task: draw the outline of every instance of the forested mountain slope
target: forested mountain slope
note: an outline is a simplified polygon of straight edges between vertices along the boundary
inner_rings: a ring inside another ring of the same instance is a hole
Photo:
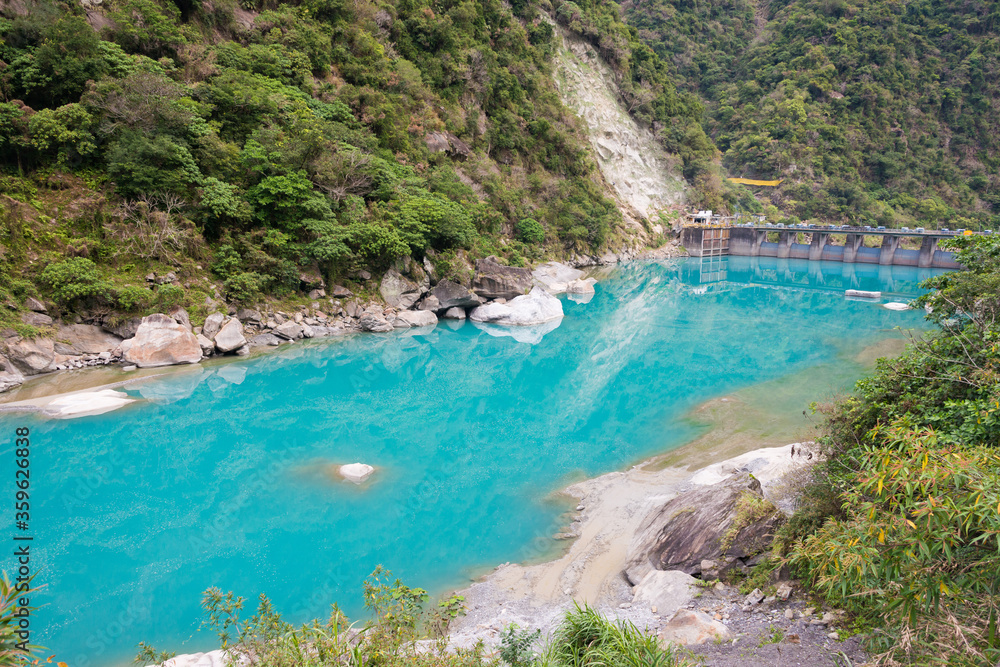
[[[55,300],[67,311],[96,305],[131,312],[178,303],[196,306],[220,287],[228,300],[241,302],[298,291],[301,270],[314,268],[332,278],[385,267],[395,258],[436,249],[446,275],[449,253],[464,248],[479,256],[495,252],[515,264],[539,255],[594,251],[614,241],[622,220],[592,159],[578,121],[560,101],[553,77],[554,31],[548,2],[487,0],[295,0],[281,3],[268,0],[18,0],[0,3],[0,181],[4,212],[0,235],[0,295],[16,307],[31,293]],[[662,141],[683,160],[688,178],[712,169],[717,153],[700,126],[701,106],[674,103],[680,97],[657,57],[637,42],[615,44],[616,65],[626,95],[633,85],[633,49],[659,69],[655,93],[633,101],[634,114],[663,125]],[[143,276],[168,267],[180,273],[175,289],[148,291]],[[604,30],[628,34],[617,13]]]
[[[1000,199],[1000,4],[986,0],[771,0],[626,0],[622,5],[629,24],[670,64],[673,77],[683,90],[699,94],[706,104],[706,126],[722,152],[729,175],[788,179],[775,191],[760,191],[761,198],[800,218],[902,225],[912,223],[958,227],[995,226]]]

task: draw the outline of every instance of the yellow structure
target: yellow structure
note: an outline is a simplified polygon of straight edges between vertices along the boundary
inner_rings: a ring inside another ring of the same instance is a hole
[[[727,178],[730,182],[749,185],[764,186],[771,186],[771,187],[779,185],[784,179],[769,181],[757,180],[741,178]]]

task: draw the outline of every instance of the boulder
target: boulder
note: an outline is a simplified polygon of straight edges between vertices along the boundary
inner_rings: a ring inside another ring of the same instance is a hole
[[[27,339],[20,339],[15,342],[7,342],[6,356],[16,371],[26,376],[38,374],[50,370],[55,358],[54,344],[51,339],[40,338],[31,340]]]
[[[506,303],[491,303],[477,307],[470,312],[469,317],[472,321],[513,326],[529,326],[549,322],[563,317],[562,303],[558,299],[539,287],[534,287],[529,294],[519,296]]]
[[[687,609],[679,609],[657,635],[663,644],[677,644],[685,646],[699,645],[709,641],[726,641],[731,640],[733,636],[730,630],[722,623],[703,612]]]
[[[910,307],[908,304],[900,302],[890,302],[883,304],[884,308],[897,311],[902,311],[910,309]]]
[[[122,339],[129,339],[135,336],[136,332],[142,321],[140,317],[134,317],[112,323],[108,322],[102,324],[102,329],[117,336]]]
[[[532,275],[530,269],[502,265],[494,255],[483,259],[476,260],[476,273],[473,282],[473,289],[475,293],[487,299],[505,298],[509,299],[526,294],[532,285]]]
[[[367,309],[362,313],[359,319],[359,325],[362,331],[377,332],[388,332],[393,330],[393,325],[389,323],[385,317],[381,308],[376,306]]]
[[[442,316],[443,319],[464,320],[466,319],[466,312],[463,308],[453,307],[445,311]]]
[[[41,313],[29,311],[21,316],[22,322],[30,326],[39,327],[49,326],[53,324],[53,319],[48,315]]]
[[[420,327],[437,325],[438,319],[433,312],[426,310],[418,311],[405,311],[398,313],[393,324],[394,328]]]
[[[97,391],[84,392],[62,396],[55,399],[46,404],[42,411],[48,417],[59,419],[64,419],[103,414],[118,409],[135,401],[125,393],[109,389]]]
[[[549,262],[538,267],[532,272],[532,277],[539,283],[549,291],[553,293],[558,293],[566,291],[566,284],[575,280],[582,278],[583,272],[567,265],[557,262]]]
[[[727,555],[731,567],[741,565],[740,560],[760,553],[769,543],[774,530],[785,517],[776,507],[761,513],[760,518],[740,522],[746,525],[734,525],[743,495],[759,501],[761,509],[769,506],[762,496],[760,482],[747,472],[739,472],[712,486],[697,487],[680,494],[649,513],[636,531],[628,550],[625,571],[627,579],[634,584],[641,582],[651,570],[680,570],[689,574],[700,574],[703,560],[723,561]]]
[[[346,288],[340,285],[334,285],[331,291],[332,296],[338,298],[344,298],[353,296],[353,292]]]
[[[341,466],[338,471],[343,478],[349,481],[360,484],[369,478],[374,472],[374,468],[369,465],[361,463],[354,463]]]
[[[47,313],[47,309],[43,303],[39,300],[33,297],[27,297],[25,303],[25,307],[31,311],[38,313]]]
[[[307,324],[301,324],[302,337],[306,339],[310,339],[316,336],[316,333],[312,325]]]
[[[278,326],[273,332],[276,335],[289,340],[294,340],[302,337],[302,325],[298,324],[293,321],[288,321]]]
[[[573,294],[594,294],[595,290],[594,286],[597,281],[591,277],[587,279],[579,279],[571,281],[566,285],[566,292]]]
[[[0,355],[0,393],[23,383],[24,377],[5,356]]]
[[[243,334],[243,326],[239,318],[234,317],[227,320],[223,325],[214,338],[214,343],[217,350],[221,353],[225,353],[232,352],[244,346],[247,342]]]
[[[264,333],[253,337],[249,342],[250,346],[277,346],[287,341],[271,333]]]
[[[431,284],[436,284],[439,279],[434,266],[426,255],[423,259],[422,263],[425,273],[426,273]]]
[[[305,291],[308,291],[314,289],[324,289],[326,286],[325,281],[319,271],[315,269],[302,272],[299,277],[300,281],[300,288]],[[247,319],[241,317],[240,319],[244,321],[248,321],[248,317]]]
[[[385,301],[390,307],[405,310],[413,306],[420,297],[421,293],[419,285],[401,275],[396,269],[391,268],[384,275],[379,288],[380,293]]]
[[[172,309],[169,313],[170,317],[174,319],[179,324],[185,327],[188,331],[192,331],[189,315],[185,309],[179,307]]]
[[[205,321],[202,328],[202,334],[208,338],[214,340],[214,336],[218,333],[226,319],[226,316],[218,312],[214,312],[206,317]]]
[[[260,312],[254,309],[242,308],[236,314],[236,318],[242,322],[252,323],[256,323],[258,324],[264,320]]]
[[[202,356],[202,350],[195,335],[167,315],[157,313],[143,318],[130,347],[124,355],[125,360],[140,367],[153,367],[200,362]]]
[[[436,311],[440,310],[440,303],[437,297],[432,294],[428,294],[420,303],[418,307],[419,310]]]
[[[442,280],[431,290],[430,295],[438,300],[438,310],[445,310],[456,307],[461,308],[466,308],[480,305],[480,301],[476,294],[467,288],[457,283],[447,280]]]
[[[655,570],[648,573],[638,585],[633,589],[633,606],[642,605],[651,608],[656,608],[657,613],[666,616],[685,606],[698,596],[697,579],[690,575],[679,571],[661,571]]]
[[[201,348],[204,356],[211,356],[215,351],[215,343],[200,333],[195,335]]]
[[[59,350],[62,354],[78,355],[83,354],[99,354],[104,351],[114,350],[123,340],[118,336],[107,332],[104,328],[92,325],[82,324],[76,324],[67,326],[60,326],[55,338],[71,349],[69,351]]]

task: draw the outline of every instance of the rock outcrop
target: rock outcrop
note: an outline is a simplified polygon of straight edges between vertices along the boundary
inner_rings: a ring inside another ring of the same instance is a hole
[[[525,295],[532,286],[532,277],[531,270],[527,268],[512,267],[501,264],[494,255],[483,259],[476,260],[476,273],[473,282],[473,291],[478,295],[486,299],[512,299],[521,295]]]
[[[126,361],[139,367],[153,367],[192,363],[198,363],[202,358],[202,350],[196,336],[168,315],[154,314],[144,318],[124,357]]]
[[[113,349],[121,343],[122,338],[105,330],[101,327],[85,324],[74,324],[67,326],[60,326],[56,334],[55,349],[58,353],[68,355],[97,354]]]
[[[493,302],[477,307],[470,312],[469,318],[475,322],[479,322],[513,326],[528,326],[546,323],[563,317],[562,303],[558,299],[539,287],[535,287],[529,293],[515,298],[506,303]]]
[[[37,339],[18,339],[8,340],[6,344],[6,356],[17,371],[26,376],[53,370],[55,355],[54,344],[51,339],[39,338]]]
[[[0,355],[0,392],[5,391],[14,387],[18,386],[23,383],[24,377],[5,356]]]
[[[701,574],[703,561],[717,561],[725,563],[721,570],[745,565],[745,560],[761,552],[769,542],[774,530],[785,516],[762,497],[760,482],[747,472],[740,472],[717,484],[706,487],[696,487],[677,496],[649,513],[639,527],[629,548],[625,572],[627,579],[634,584],[640,583],[653,570],[679,570],[689,574]],[[752,507],[762,508],[760,512],[753,512]]]

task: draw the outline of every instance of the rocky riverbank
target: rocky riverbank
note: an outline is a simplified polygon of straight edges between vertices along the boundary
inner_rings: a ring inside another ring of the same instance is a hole
[[[28,339],[9,329],[0,332],[0,392],[17,387],[33,377],[100,366],[119,366],[123,371],[193,363],[221,355],[246,355],[254,348],[275,347],[302,339],[432,326],[442,319],[470,319],[475,322],[525,328],[553,323],[563,316],[561,302],[552,295],[567,292],[584,301],[593,295],[595,280],[568,264],[549,262],[532,269],[506,266],[493,256],[472,261],[460,254],[461,270],[454,271],[455,280],[439,279],[431,263],[404,258],[377,280],[363,272],[357,276],[366,294],[376,295],[365,298],[338,284],[328,288],[319,277],[311,277],[311,304],[294,311],[229,307],[209,314],[199,326],[192,322],[188,312],[180,308],[142,318],[114,319],[106,314],[94,314],[69,325],[54,319],[49,313],[55,309],[34,298],[28,298],[25,323],[42,329],[47,335]],[[612,263],[640,255],[638,248],[598,257],[574,257],[574,263],[587,266]],[[514,336],[532,342],[539,336],[538,331]],[[660,252],[666,255],[678,254],[674,243]],[[152,283],[171,277],[150,276]]]

